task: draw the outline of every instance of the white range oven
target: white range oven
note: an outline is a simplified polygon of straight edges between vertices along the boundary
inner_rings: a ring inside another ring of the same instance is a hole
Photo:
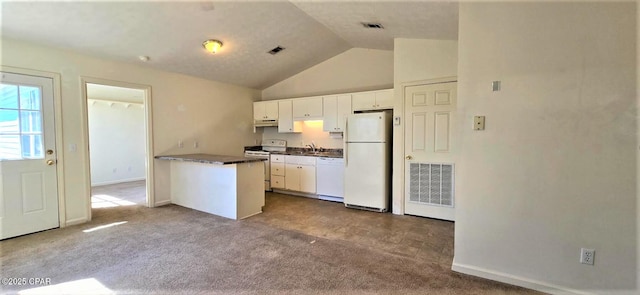
[[[248,157],[268,159],[264,162],[265,171],[264,169],[265,187],[265,191],[271,191],[270,178],[270,152],[285,152],[287,144],[286,140],[271,139],[269,140],[264,140],[261,147],[254,149],[245,147],[244,157]]]

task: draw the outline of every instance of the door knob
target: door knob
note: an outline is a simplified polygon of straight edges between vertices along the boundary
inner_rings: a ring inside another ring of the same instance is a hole
[[[46,151],[47,156],[48,155],[49,155],[53,154],[53,150],[49,149]]]
[[[410,155],[408,155],[404,158],[407,160],[411,160],[414,158]]]
[[[47,160],[46,163],[46,164],[50,166],[54,164],[55,162],[56,161],[49,159],[51,160]]]

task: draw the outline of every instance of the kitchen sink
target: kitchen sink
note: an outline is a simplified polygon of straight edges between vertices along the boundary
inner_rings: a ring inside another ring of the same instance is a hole
[[[315,151],[317,152],[309,151],[293,151],[288,153],[291,155],[312,156],[335,156],[338,155],[334,152],[323,152]]]

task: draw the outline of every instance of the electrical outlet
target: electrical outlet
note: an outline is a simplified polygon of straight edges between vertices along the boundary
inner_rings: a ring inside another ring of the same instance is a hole
[[[194,141],[193,146],[194,148],[198,148],[199,144],[198,141]]]
[[[596,250],[592,249],[581,248],[580,258],[580,262],[583,264],[594,265],[595,251]]]
[[[179,140],[178,143],[178,148],[183,148],[184,146],[184,144],[182,140]]]

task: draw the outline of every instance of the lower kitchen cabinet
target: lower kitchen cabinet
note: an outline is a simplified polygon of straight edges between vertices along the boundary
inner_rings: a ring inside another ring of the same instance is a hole
[[[316,193],[316,166],[307,166],[301,165],[300,172],[300,191],[310,193]]]
[[[295,191],[310,193],[316,193],[316,157],[292,156],[285,156],[285,189]]]
[[[296,164],[286,164],[285,173],[286,173],[285,182],[285,189],[295,191],[310,193],[316,193],[316,175],[315,166],[311,166]]]
[[[285,189],[285,172],[284,155],[271,155],[270,159],[271,163],[270,165],[271,183],[271,188],[281,189]]]

